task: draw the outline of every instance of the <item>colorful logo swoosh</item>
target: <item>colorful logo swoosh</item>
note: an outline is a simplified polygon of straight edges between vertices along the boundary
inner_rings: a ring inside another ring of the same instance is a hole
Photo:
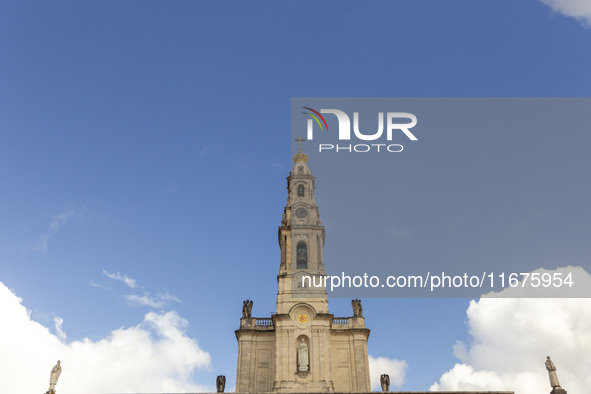
[[[323,116],[317,111],[311,108],[307,107],[303,107],[303,108],[308,110],[314,113],[314,114],[307,112],[302,112],[307,115],[308,115],[314,119],[318,124],[320,127],[322,131],[323,129],[323,128],[322,124],[318,118],[318,117],[321,119],[325,126],[327,131],[328,131],[328,127],[326,122]]]

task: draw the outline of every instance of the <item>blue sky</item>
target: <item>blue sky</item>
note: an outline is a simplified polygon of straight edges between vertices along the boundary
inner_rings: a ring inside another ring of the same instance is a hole
[[[217,374],[226,374],[230,388],[235,380],[237,348],[233,331],[238,327],[242,299],[254,299],[254,315],[267,316],[274,310],[279,253],[276,236],[286,198],[285,179],[291,167],[290,97],[425,96],[499,97],[588,96],[591,88],[591,31],[582,20],[568,17],[539,1],[414,1],[362,2],[138,2],[5,2],[0,5],[0,228],[0,281],[21,299],[33,319],[59,337],[54,318],[63,318],[64,343],[111,338],[113,330],[138,326],[152,310],[159,316],[172,311],[189,326],[167,315],[172,326],[212,357],[209,364],[195,371],[188,382],[211,390]],[[372,356],[407,361],[404,390],[426,390],[457,362],[452,349],[457,341],[470,341],[469,299],[419,300],[364,300]],[[331,312],[339,316],[351,314],[348,300],[332,300]],[[567,1],[547,1],[555,8],[574,12]],[[590,164],[581,157],[581,167]]]

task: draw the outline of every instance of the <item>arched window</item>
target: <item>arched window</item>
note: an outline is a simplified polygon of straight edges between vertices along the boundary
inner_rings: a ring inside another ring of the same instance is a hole
[[[296,249],[297,269],[306,269],[308,268],[307,261],[307,246],[305,242],[299,242]]]
[[[304,197],[304,186],[305,185],[302,184],[298,185],[298,197]]]

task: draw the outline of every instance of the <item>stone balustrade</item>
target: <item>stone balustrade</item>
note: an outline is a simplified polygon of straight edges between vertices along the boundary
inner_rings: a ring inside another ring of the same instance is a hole
[[[240,327],[243,329],[270,331],[275,329],[273,318],[260,318],[253,317],[249,318],[242,318]],[[332,320],[331,329],[342,330],[361,328],[365,328],[364,320],[363,317],[334,317]]]
[[[242,318],[240,326],[241,329],[251,329],[258,330],[271,331],[275,329],[274,324],[272,318],[259,318],[251,317],[249,318]]]
[[[337,318],[333,318],[332,324],[332,328],[335,329],[346,329],[350,328],[350,318],[348,317],[335,317]]]
[[[253,318],[255,321],[255,326],[260,327],[274,326],[273,325],[273,319],[271,318]]]

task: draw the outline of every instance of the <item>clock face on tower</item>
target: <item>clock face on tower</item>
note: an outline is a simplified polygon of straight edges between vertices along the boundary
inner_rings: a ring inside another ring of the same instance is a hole
[[[298,208],[295,213],[297,218],[303,218],[307,216],[307,210],[304,208]]]

